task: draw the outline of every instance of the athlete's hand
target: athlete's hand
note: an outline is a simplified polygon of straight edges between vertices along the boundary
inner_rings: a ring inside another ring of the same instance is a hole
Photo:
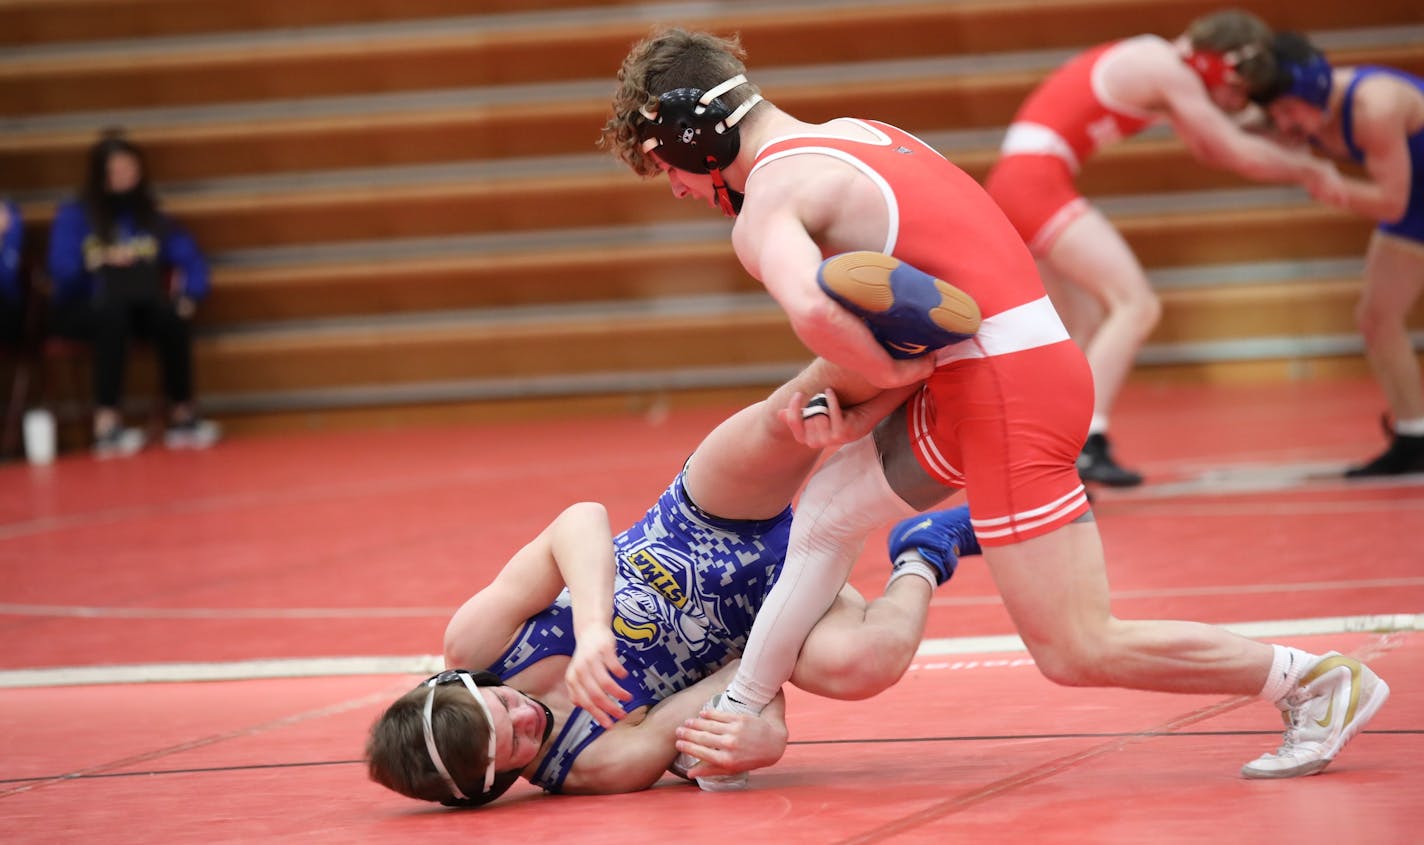
[[[787,427],[798,442],[811,448],[820,449],[851,441],[838,439],[845,426],[845,419],[834,389],[828,388],[824,392],[809,398],[802,392],[794,392],[785,406],[777,411],[778,416]]]
[[[834,390],[829,388],[822,394],[807,399],[803,393],[795,393],[788,399],[787,406],[777,410],[778,417],[788,428],[796,440],[806,446],[817,449],[840,446],[860,439],[871,433],[878,424],[919,389],[921,383],[916,382],[896,389],[886,390],[849,406],[842,407]]]
[[[714,776],[737,773],[771,765],[778,761],[784,753],[788,736],[784,724],[776,724],[763,717],[704,709],[699,716],[685,721],[676,731],[678,752],[689,754],[702,762],[688,771],[689,778]]]
[[[883,390],[888,390],[922,382],[932,376],[936,367],[936,355],[932,352],[912,358],[901,359],[892,357],[883,353],[877,361],[863,361],[857,366],[848,368],[859,373],[871,384]]]
[[[880,417],[871,418],[863,412],[858,412],[858,405],[843,409],[834,390],[828,387],[825,392],[809,398],[804,393],[796,392],[789,399],[786,407],[778,410],[778,415],[798,442],[815,449],[839,446],[857,440],[870,432]]]
[[[1348,192],[1343,178],[1333,163],[1318,159],[1319,164],[1308,171],[1303,181],[1304,185],[1315,200],[1341,208],[1348,208]]]
[[[620,686],[615,678],[626,678],[628,673],[617,656],[614,637],[611,628],[605,627],[579,632],[576,637],[576,647],[564,674],[572,704],[585,710],[604,728],[612,727],[615,721],[627,715],[620,703],[631,699],[631,693]]]

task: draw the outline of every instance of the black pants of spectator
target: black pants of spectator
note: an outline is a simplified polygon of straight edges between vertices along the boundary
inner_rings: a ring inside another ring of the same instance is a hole
[[[0,345],[13,347],[18,346],[22,339],[23,303],[17,300],[12,300],[0,293]]]
[[[164,392],[170,404],[190,403],[192,396],[191,330],[188,321],[180,317],[170,301],[158,298],[129,300],[111,298],[89,302],[63,303],[56,305],[51,315],[51,332],[60,336],[90,342],[93,352],[94,400],[99,407],[117,408],[122,394],[124,372],[132,338],[148,339],[155,348],[159,361]]]

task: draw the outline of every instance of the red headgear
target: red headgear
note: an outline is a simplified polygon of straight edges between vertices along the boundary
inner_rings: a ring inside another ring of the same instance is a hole
[[[1197,74],[1209,90],[1223,84],[1240,81],[1236,71],[1237,64],[1241,57],[1235,52],[1225,54],[1212,51],[1188,50],[1183,57],[1186,62]]]

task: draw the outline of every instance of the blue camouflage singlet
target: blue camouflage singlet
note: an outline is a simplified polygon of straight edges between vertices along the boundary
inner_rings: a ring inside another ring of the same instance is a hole
[[[712,673],[742,653],[754,620],[785,558],[792,514],[789,507],[774,519],[758,522],[722,519],[701,511],[687,496],[680,473],[640,522],[614,538],[616,564],[613,624],[620,659],[630,675],[619,682],[633,695],[623,706],[629,711],[656,703]],[[570,597],[567,587],[548,608],[528,620],[518,632],[511,647],[488,669],[505,679],[546,657],[573,654],[575,646]],[[559,791],[577,755],[604,731],[584,710],[575,708],[531,781],[551,792]]]

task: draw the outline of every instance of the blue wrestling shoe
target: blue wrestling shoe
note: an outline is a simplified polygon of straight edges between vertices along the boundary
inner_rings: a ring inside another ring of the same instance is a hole
[[[981,554],[982,550],[973,532],[968,505],[944,510],[923,513],[901,521],[890,532],[888,543],[889,554],[895,569],[901,566],[900,558],[906,551],[915,550],[923,560],[936,570],[937,584],[943,584],[953,576],[961,556]]]
[[[980,308],[972,297],[955,287],[889,255],[868,251],[842,253],[822,261],[816,279],[823,291],[838,303],[865,321],[874,336],[893,358],[913,358],[972,337],[979,329],[981,318]]]

